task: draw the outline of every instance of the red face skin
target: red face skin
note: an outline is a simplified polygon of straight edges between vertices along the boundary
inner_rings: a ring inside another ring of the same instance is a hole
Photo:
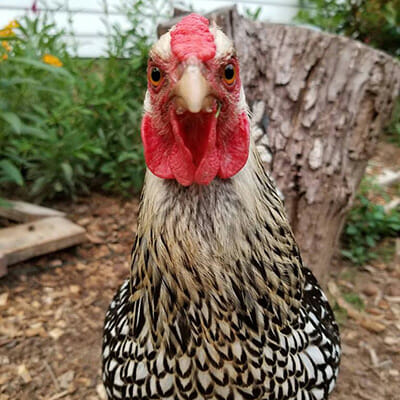
[[[188,27],[192,27],[194,21],[187,21],[191,23],[185,25],[185,32],[178,31],[181,35],[179,45],[176,49],[172,46],[173,56],[168,60],[164,60],[153,53],[148,64],[148,77],[155,66],[161,71],[162,77],[160,82],[155,85],[148,79],[148,89],[152,111],[144,115],[141,128],[146,162],[151,172],[160,178],[175,179],[184,187],[194,183],[207,185],[217,176],[224,179],[230,178],[242,169],[248,159],[249,143],[249,125],[246,112],[238,109],[241,87],[238,60],[231,54],[222,59],[215,59],[215,44],[210,42],[210,33],[206,31],[207,43],[202,43],[196,35],[190,40],[191,35],[186,36]],[[203,109],[195,113],[184,110],[177,111],[179,101],[174,93],[174,89],[188,65],[197,65],[208,84],[209,89],[207,96],[208,110]],[[235,69],[235,79],[229,84],[224,76],[225,66],[231,63]],[[201,28],[205,32],[204,19],[200,19]],[[185,37],[185,42],[182,46],[181,37]]]

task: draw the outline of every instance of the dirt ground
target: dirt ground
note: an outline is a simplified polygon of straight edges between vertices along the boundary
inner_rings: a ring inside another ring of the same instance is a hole
[[[68,213],[69,217],[88,229],[88,242],[77,247],[35,259],[10,267],[8,275],[0,280],[0,400],[46,400],[66,399],[104,400],[105,396],[100,377],[100,362],[102,328],[105,311],[117,287],[128,275],[129,254],[135,232],[138,207],[138,199],[128,201],[120,198],[95,194],[88,198],[81,198],[75,204],[62,203],[53,205]],[[362,268],[357,268],[340,260],[333,269],[327,292],[332,300],[338,302],[347,309],[347,315],[339,311],[343,349],[343,355],[338,385],[330,400],[366,400],[399,400],[400,386],[400,266],[393,260],[386,262],[375,262]],[[365,310],[360,312],[355,309],[354,302],[346,303],[350,295],[365,302]]]

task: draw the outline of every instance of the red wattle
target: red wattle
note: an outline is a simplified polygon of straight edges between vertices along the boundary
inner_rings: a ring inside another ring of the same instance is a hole
[[[168,179],[176,179],[182,186],[188,186],[194,183],[207,185],[217,176],[223,179],[230,178],[242,169],[248,159],[250,135],[248,118],[245,112],[241,114],[234,129],[223,137],[217,135],[217,118],[210,118],[208,122],[203,128],[202,132],[196,133],[207,135],[206,140],[198,144],[200,148],[193,147],[193,143],[188,147],[184,140],[184,133],[172,108],[170,114],[171,131],[160,134],[154,127],[151,117],[147,114],[143,117],[141,129],[146,164],[152,173],[161,178]],[[195,166],[194,157],[191,152],[200,151],[202,155],[199,164]]]
[[[168,158],[171,146],[170,141],[172,140],[165,135],[161,135],[154,129],[151,117],[147,114],[145,114],[142,120],[141,129],[141,136],[143,141],[145,161],[150,171],[158,177],[166,179],[172,179],[174,176],[169,165]]]
[[[249,150],[250,135],[249,122],[246,114],[244,111],[239,117],[238,125],[236,130],[225,137],[223,139],[219,138],[220,156],[220,167],[218,173],[218,177],[225,179],[232,177],[244,167],[248,158]]]

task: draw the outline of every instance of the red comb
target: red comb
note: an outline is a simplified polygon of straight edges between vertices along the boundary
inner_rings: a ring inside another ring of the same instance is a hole
[[[190,14],[182,19],[171,32],[171,48],[174,55],[181,61],[193,56],[202,61],[206,61],[213,58],[215,56],[216,48],[214,41],[214,37],[209,29],[209,21],[204,17],[197,14]]]

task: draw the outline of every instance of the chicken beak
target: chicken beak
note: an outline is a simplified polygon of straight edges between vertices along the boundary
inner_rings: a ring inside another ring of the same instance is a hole
[[[199,66],[191,64],[186,67],[182,76],[176,85],[174,92],[176,96],[177,110],[187,110],[193,113],[197,113],[207,106],[207,97],[209,94],[209,86],[201,71]]]

